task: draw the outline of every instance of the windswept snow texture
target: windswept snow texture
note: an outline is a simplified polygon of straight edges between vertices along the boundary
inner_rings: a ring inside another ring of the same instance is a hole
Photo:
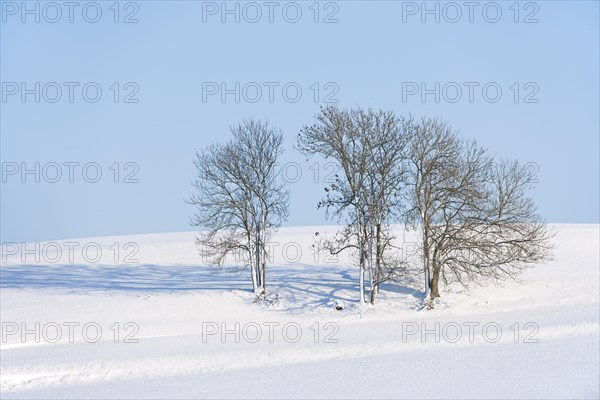
[[[333,233],[333,228],[286,228],[277,233],[273,264],[268,267],[268,301],[256,303],[253,299],[248,271],[237,272],[233,262],[220,273],[204,265],[195,248],[193,233],[162,234],[77,240],[72,262],[65,246],[60,262],[47,262],[53,255],[51,246],[46,246],[47,255],[37,262],[31,255],[24,263],[17,254],[4,260],[1,269],[1,384],[2,398],[477,398],[599,398],[599,229],[598,225],[557,225],[555,261],[524,272],[521,283],[507,282],[504,287],[477,288],[468,293],[456,286],[448,288],[434,311],[421,311],[422,291],[402,285],[388,285],[374,306],[357,306],[357,268],[346,259],[333,260],[317,259],[310,249],[316,231]],[[95,263],[82,257],[81,246],[92,241],[102,245],[102,259]],[[137,250],[129,242],[139,245],[136,264],[123,263],[124,258]],[[119,254],[108,248],[118,242]],[[345,305],[341,311],[334,310],[337,304]]]

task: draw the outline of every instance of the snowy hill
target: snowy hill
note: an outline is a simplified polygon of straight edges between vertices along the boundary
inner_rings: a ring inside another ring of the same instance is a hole
[[[4,247],[0,272],[2,336],[1,350],[1,398],[391,398],[599,398],[599,348],[600,230],[598,225],[557,225],[555,261],[526,271],[522,276],[523,283],[508,282],[502,287],[490,286],[467,291],[455,286],[445,289],[437,309],[421,311],[422,292],[415,286],[388,284],[375,305],[357,305],[357,269],[344,257],[330,259],[311,251],[314,233],[334,232],[332,227],[282,228],[273,240],[273,261],[267,275],[268,302],[255,303],[248,273],[236,267],[234,259],[222,272],[204,265],[194,245],[194,233],[182,233],[93,238]],[[336,311],[335,304],[344,304],[344,310]]]

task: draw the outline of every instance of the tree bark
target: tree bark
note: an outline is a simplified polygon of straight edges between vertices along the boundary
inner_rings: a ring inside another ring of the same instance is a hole
[[[365,261],[365,255],[361,248],[360,264],[359,269],[360,267],[359,276],[359,295],[360,301],[362,304],[365,300],[364,291],[364,283]]]
[[[263,261],[262,268],[262,293],[260,294],[266,294],[266,262]]]
[[[425,300],[427,303],[430,299],[431,289],[431,273],[429,263],[429,248],[427,240],[427,229],[423,236],[423,253],[422,257],[425,282]]]
[[[434,265],[433,269],[433,273],[430,282],[430,300],[433,300],[440,297],[439,286],[440,271],[440,267],[435,265]]]
[[[370,304],[374,305],[375,301],[375,295],[376,293],[375,288],[373,288],[370,293]]]
[[[365,236],[369,238],[368,243],[368,264],[369,286],[369,290],[370,303],[374,305],[374,291],[376,276],[375,278],[375,273],[373,265],[373,228],[371,225],[369,228],[370,234],[365,234]]]
[[[258,290],[259,286],[257,279],[257,278],[256,268],[255,267],[251,265],[251,274],[253,289],[253,293],[258,294]]]
[[[383,247],[381,241],[381,224],[377,224],[376,227],[376,277],[375,290],[375,294],[379,294],[379,285],[382,279],[383,274],[382,269]]]

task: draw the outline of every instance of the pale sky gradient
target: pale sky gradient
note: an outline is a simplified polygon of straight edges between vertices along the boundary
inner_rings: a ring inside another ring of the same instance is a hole
[[[21,2],[1,1],[0,61],[2,86],[0,155],[5,174],[14,165],[47,167],[38,184],[31,174],[23,184],[19,174],[6,176],[1,185],[1,242],[51,240],[95,236],[191,230],[187,220],[194,210],[183,201],[192,191],[194,149],[229,137],[229,126],[247,117],[267,118],[285,132],[287,150],[283,161],[302,168],[302,179],[291,185],[292,201],[289,225],[326,225],[324,213],[315,206],[321,196],[326,165],[320,164],[319,184],[314,182],[314,160],[307,161],[292,148],[302,124],[309,124],[328,93],[342,105],[382,108],[417,116],[427,115],[443,117],[465,137],[474,138],[499,156],[511,156],[539,167],[540,181],[534,193],[541,214],[551,222],[599,223],[599,3],[595,1],[559,1],[519,3],[518,24],[512,2],[498,2],[502,13],[498,23],[487,22],[481,12],[486,2],[475,8],[472,23],[464,6],[459,21],[452,23],[456,10],[440,7],[440,23],[434,21],[435,15],[407,14],[423,2],[347,1],[319,3],[319,23],[315,23],[314,2],[278,2],[270,24],[267,7],[259,0],[263,18],[254,24],[243,20],[255,17],[255,11],[240,3],[240,23],[234,21],[235,15],[206,15],[222,2],[178,1],[138,1],[135,6],[120,2],[119,22],[132,12],[139,23],[114,23],[113,1],[99,2],[103,14],[97,24],[84,21],[81,8],[74,9],[74,22],[69,24],[67,7],[56,24],[44,20],[55,18],[55,10],[47,9],[36,24],[34,15],[21,15]],[[54,81],[63,87],[62,99],[52,104],[56,87],[47,85],[38,104],[34,94],[26,95],[24,104],[11,82],[34,88]],[[219,95],[202,94],[204,90],[224,81],[230,89],[251,82],[237,104],[232,93],[221,103]],[[422,102],[420,96],[402,93],[413,82],[432,88],[440,81],[440,91],[449,82],[438,103],[432,93]],[[86,183],[81,174],[81,165],[92,162],[100,164],[103,174],[98,183]],[[81,88],[88,82],[97,82],[104,92],[96,104],[83,100]],[[500,87],[503,95],[495,104],[485,99],[480,88],[489,83],[488,87]],[[288,83],[288,98],[300,86],[303,95],[294,103],[285,99],[281,88]],[[297,3],[303,12],[298,23],[287,22],[281,13],[285,5],[288,19],[293,18]],[[47,181],[55,175],[54,163],[61,165],[63,176],[56,184]],[[137,85],[136,103],[121,102]],[[76,162],[73,184],[68,180],[68,162]],[[71,104],[65,82],[77,82]],[[466,82],[475,82],[474,97],[470,103]],[[257,84],[263,88],[262,97],[252,104]],[[452,104],[456,86],[463,87],[462,97]],[[119,82],[119,102],[115,104],[113,82]],[[139,183],[122,183],[130,171]],[[119,183],[114,183],[114,163],[118,161]],[[331,12],[338,23],[322,23]],[[274,88],[274,99],[270,103],[268,85]],[[528,15],[538,23],[522,23]],[[495,9],[488,9],[487,19],[493,18]]]

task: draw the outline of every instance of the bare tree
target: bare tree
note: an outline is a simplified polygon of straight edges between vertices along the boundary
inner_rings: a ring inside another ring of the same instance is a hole
[[[193,184],[196,191],[187,202],[195,206],[197,211],[190,224],[204,230],[199,233],[196,242],[203,257],[207,257],[212,263],[222,266],[228,254],[235,253],[241,255],[246,267],[250,268],[254,292],[258,295],[264,295],[266,291],[266,278],[268,241],[276,229],[287,219],[289,211],[289,195],[278,168],[278,159],[283,152],[282,144],[284,135],[266,122],[247,120],[243,124],[230,128],[234,138],[225,144],[210,145],[196,154],[195,165],[199,174]]]
[[[421,240],[421,255],[425,277],[426,303],[431,307],[435,298],[440,297],[439,282],[441,277],[446,283],[456,281],[467,287],[470,283],[482,284],[490,280],[499,281],[508,278],[515,278],[525,267],[550,259],[552,247],[549,242],[552,234],[545,223],[536,213],[536,208],[527,193],[535,178],[535,172],[514,162],[503,162],[496,164],[491,156],[474,142],[468,142],[459,138],[446,123],[433,119],[423,119],[416,127],[411,143],[410,158],[412,164],[410,186],[412,210],[407,215],[413,226],[420,230]]]
[[[298,147],[306,156],[318,155],[335,160],[341,172],[335,176],[334,182],[325,188],[326,196],[317,206],[326,209],[328,219],[345,220],[347,226],[333,238],[320,239],[319,247],[335,255],[350,248],[356,251],[359,270],[359,280],[360,302],[365,301],[365,274],[368,272],[370,300],[373,304],[380,283],[390,279],[401,265],[396,257],[386,255],[392,250],[391,241],[392,237],[388,225],[399,200],[398,191],[405,177],[402,162],[409,137],[407,129],[413,124],[388,112],[357,109],[343,110],[330,106],[322,109],[316,117],[317,123],[303,128],[298,137]]]

